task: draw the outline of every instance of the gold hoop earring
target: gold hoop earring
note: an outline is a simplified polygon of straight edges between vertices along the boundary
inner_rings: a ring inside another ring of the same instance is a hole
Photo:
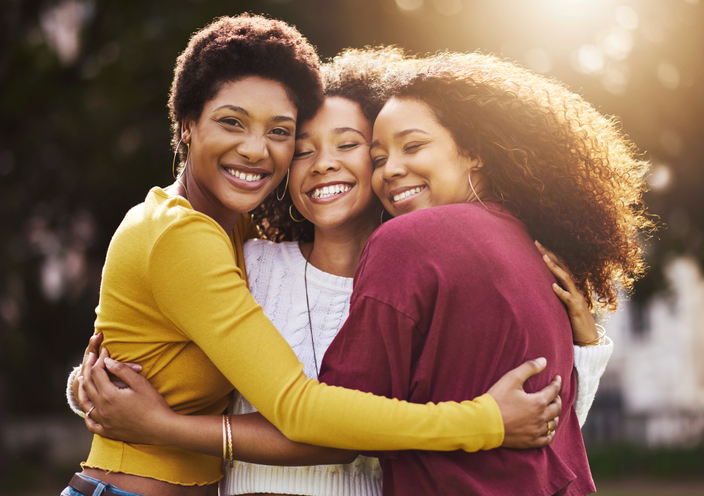
[[[181,137],[175,148],[174,157],[173,156],[172,167],[172,176],[176,181],[177,177],[175,171],[175,164],[178,151],[182,142],[183,138]]]
[[[278,187],[277,185],[276,196],[278,201],[282,201],[286,193],[287,188],[289,180],[289,176],[290,170],[288,172],[287,170],[286,181],[283,193],[282,194],[280,198],[279,196],[278,191]]]
[[[293,205],[292,203],[289,208],[289,214],[292,220],[299,223],[304,221],[305,219],[306,221],[305,217],[299,220],[294,217],[292,213],[292,209]]]
[[[383,207],[381,212],[380,219],[380,225],[383,224],[384,220],[383,222],[383,216],[386,211]]]
[[[468,179],[470,187],[476,199],[488,210],[490,210],[488,208],[482,201],[477,194],[474,187],[472,183],[471,176],[471,170],[469,174],[468,172]]]

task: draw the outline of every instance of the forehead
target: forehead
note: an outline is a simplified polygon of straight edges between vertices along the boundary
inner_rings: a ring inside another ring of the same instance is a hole
[[[338,130],[348,128],[352,128],[362,132],[371,131],[371,125],[365,116],[359,104],[345,98],[334,96],[336,97],[326,97],[321,107],[312,119],[300,126],[299,133],[311,135],[313,134],[334,133]]]
[[[206,108],[214,109],[226,105],[237,107],[245,110],[249,113],[260,113],[264,115],[281,115],[296,118],[297,114],[296,107],[289,97],[286,88],[280,82],[262,78],[257,76],[249,76],[238,80],[227,82],[223,84],[213,99],[206,103]]]
[[[384,106],[378,116],[374,124],[374,133],[396,132],[402,129],[406,129],[415,128],[431,130],[440,126],[432,109],[423,101],[416,99],[405,98],[401,99],[397,98],[391,98]]]

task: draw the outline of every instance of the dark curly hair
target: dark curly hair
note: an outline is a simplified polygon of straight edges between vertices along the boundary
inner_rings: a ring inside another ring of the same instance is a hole
[[[449,130],[461,151],[474,158],[481,157],[495,198],[500,199],[527,225],[531,235],[563,258],[572,271],[576,282],[591,307],[616,308],[619,287],[630,291],[634,280],[642,276],[646,268],[643,258],[643,238],[656,228],[643,202],[642,195],[646,189],[644,179],[649,164],[638,155],[634,146],[622,133],[618,122],[597,112],[591,105],[559,83],[491,55],[442,53],[406,67],[385,84],[385,98],[415,98],[427,104],[444,127]]]
[[[243,14],[236,17],[221,17],[192,35],[187,47],[177,58],[168,106],[172,123],[172,145],[176,147],[181,137],[181,124],[184,119],[198,119],[206,102],[214,98],[224,83],[235,81],[248,76],[257,76],[282,83],[298,111],[298,121],[309,119],[315,113],[322,102],[322,85],[319,59],[314,47],[293,27],[281,21],[250,14]],[[186,160],[182,149],[181,161]]]
[[[381,96],[381,92],[387,73],[391,67],[405,62],[403,53],[400,49],[392,47],[369,47],[362,49],[347,49],[322,66],[322,71],[325,97],[341,97],[358,104],[369,121],[372,124],[385,102]],[[267,238],[276,241],[299,241],[308,242],[314,240],[314,225],[306,219],[301,222],[294,221],[288,212],[291,207],[295,218],[303,218],[296,208],[287,189],[282,200],[278,201],[273,193],[251,214],[255,222],[261,226]],[[280,185],[278,191],[284,186]]]

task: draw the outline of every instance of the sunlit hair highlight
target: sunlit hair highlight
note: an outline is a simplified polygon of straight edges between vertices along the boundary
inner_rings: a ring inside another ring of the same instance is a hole
[[[490,55],[441,53],[399,72],[385,84],[385,98],[416,99],[428,104],[441,125],[448,129],[462,152],[484,161],[494,198],[501,200],[527,225],[531,235],[563,258],[573,272],[577,285],[585,295],[591,307],[616,308],[619,288],[630,291],[634,280],[644,275],[643,241],[655,227],[642,200],[648,163],[639,156],[634,146],[623,134],[617,121],[598,112],[578,95],[570,91],[562,84]]]

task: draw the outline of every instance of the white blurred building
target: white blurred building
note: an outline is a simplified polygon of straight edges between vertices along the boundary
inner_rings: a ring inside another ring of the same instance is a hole
[[[666,270],[669,289],[657,295],[644,308],[629,302],[623,302],[616,313],[604,323],[608,334],[615,341],[615,350],[602,381],[595,403],[584,429],[585,440],[596,444],[626,442],[649,446],[687,447],[700,444],[704,438],[704,279],[696,261],[690,258],[676,258],[668,264]]]

